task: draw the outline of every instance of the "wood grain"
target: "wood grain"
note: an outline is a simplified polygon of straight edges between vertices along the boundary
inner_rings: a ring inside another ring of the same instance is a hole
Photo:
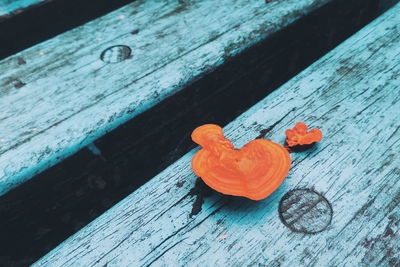
[[[398,266],[400,262],[399,254],[400,208],[400,160],[398,153],[400,146],[400,63],[400,3],[351,38],[263,100],[225,128],[226,134],[240,147],[257,136],[259,132],[278,122],[268,133],[264,131],[265,137],[277,142],[284,142],[284,130],[292,127],[295,122],[301,120],[321,129],[325,135],[323,141],[312,149],[304,152],[292,153],[293,164],[289,175],[281,187],[266,200],[258,202],[216,194],[205,198],[201,211],[195,216],[190,216],[193,200],[190,191],[196,179],[190,168],[190,160],[196,150],[192,151],[40,260],[34,265],[72,266],[82,264],[90,266],[164,265],[162,264],[205,266],[242,266],[246,265],[287,266],[309,265],[320,266]],[[279,200],[285,193],[294,188],[310,188],[323,194],[333,207],[333,220],[326,230],[314,235],[293,232],[281,223],[277,210]]]
[[[50,0],[1,0],[0,5],[0,20],[3,19],[7,18],[15,14],[21,13],[25,9],[45,2],[52,1]]]
[[[137,1],[107,15],[8,58],[0,62],[0,104],[2,108],[0,116],[0,195],[6,192],[89,144],[94,140],[182,89],[184,84],[197,79],[239,52],[281,29],[331,0],[278,1],[267,4],[263,1],[251,2],[242,0],[232,1],[154,1]],[[126,45],[132,49],[132,58],[116,64],[105,63],[99,57],[105,49],[115,45]]]
[[[33,263],[123,199],[195,147],[190,138],[191,131],[200,124],[212,122],[224,126],[311,64],[327,53],[371,21],[376,15],[377,0],[348,0],[332,2],[300,19],[296,22],[247,49],[195,82],[190,83],[181,91],[93,142],[96,146],[90,146],[92,153],[87,148],[83,149],[2,196],[0,200],[0,235],[0,262],[6,265],[25,265]],[[198,197],[196,207],[191,210],[195,215],[201,207],[202,197]]]
[[[0,3],[0,19],[5,19],[15,14],[18,14],[22,12],[28,8],[47,2],[54,1],[52,0],[1,0]],[[382,0],[380,5],[382,9],[386,9],[398,2],[398,0]]]
[[[86,0],[0,0],[0,60],[4,59],[26,49],[86,23],[126,5],[132,2],[132,0],[98,0],[94,1]]]

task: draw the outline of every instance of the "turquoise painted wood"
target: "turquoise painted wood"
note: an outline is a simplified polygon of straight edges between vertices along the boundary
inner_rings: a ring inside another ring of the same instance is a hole
[[[23,12],[24,9],[40,4],[51,1],[52,0],[0,0],[0,20],[2,17],[5,18],[14,14],[19,14],[17,13]]]
[[[398,266],[400,261],[400,158],[398,153],[400,145],[400,5],[397,5],[235,120],[224,129],[238,147],[257,137],[262,130],[274,126],[266,133],[265,138],[282,143],[284,139],[284,130],[292,127],[296,121],[305,121],[313,127],[318,127],[325,133],[322,142],[313,148],[303,152],[291,153],[293,164],[288,177],[277,191],[265,200],[256,202],[240,198],[228,197],[215,193],[205,198],[201,211],[196,215],[190,216],[195,200],[190,191],[194,185],[196,178],[190,167],[190,161],[197,149],[192,151],[37,262],[34,266],[278,266]],[[325,230],[316,234],[294,233],[280,221],[277,202],[290,190],[297,188],[310,188],[324,195],[331,205],[333,212],[332,220]]]
[[[226,59],[278,31],[314,10],[335,0],[287,0],[268,3],[264,1],[226,0],[219,1],[207,0],[179,1],[139,0],[105,16],[67,32],[15,55],[0,61],[0,191],[1,195],[91,143],[96,139],[182,89],[187,82],[194,80],[223,63]],[[121,50],[115,49],[115,45],[124,45]],[[113,46],[112,51],[102,52]]]

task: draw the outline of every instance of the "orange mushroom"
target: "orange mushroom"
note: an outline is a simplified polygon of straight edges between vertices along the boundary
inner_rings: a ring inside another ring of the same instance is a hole
[[[200,177],[208,186],[221,193],[229,195],[242,196],[254,200],[260,200],[266,198],[278,188],[289,172],[291,161],[289,153],[283,146],[268,140],[262,139],[258,139],[251,141],[240,149],[235,149],[230,140],[225,138],[221,127],[213,124],[206,124],[195,129],[192,134],[192,140],[203,148],[195,154],[192,160],[192,168],[196,175]]]
[[[308,128],[306,124],[302,122],[298,122],[293,129],[289,129],[285,132],[287,137],[286,142],[289,147],[292,147],[300,145],[308,145],[317,142],[321,141],[322,137],[322,133],[320,129],[315,128],[307,132]]]

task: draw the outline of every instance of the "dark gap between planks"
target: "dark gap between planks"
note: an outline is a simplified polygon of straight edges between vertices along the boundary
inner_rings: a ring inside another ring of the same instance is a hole
[[[261,99],[319,58],[373,19],[377,14],[378,0],[343,0],[331,3],[245,51],[200,79],[187,85],[185,89],[99,139],[95,144],[102,151],[102,156],[96,156],[87,149],[83,149],[61,163],[51,168],[0,198],[0,265],[27,265],[35,261],[111,207],[131,193],[194,147],[189,135],[195,127],[204,123],[215,123],[224,126]]]
[[[16,53],[41,42],[93,20],[129,3],[134,2],[134,0],[98,0],[94,1],[86,0],[47,0],[47,1],[15,11],[14,13],[0,19],[0,60]]]

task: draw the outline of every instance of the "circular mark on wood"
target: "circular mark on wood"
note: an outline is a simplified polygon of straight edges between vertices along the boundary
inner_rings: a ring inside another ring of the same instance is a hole
[[[279,204],[279,215],[282,223],[295,232],[300,232],[310,234],[318,233],[326,229],[331,222],[333,213],[332,207],[328,200],[321,194],[309,189],[296,189],[290,191],[283,196]]]
[[[117,45],[108,48],[102,52],[100,57],[102,61],[106,62],[107,63],[117,63],[125,60],[131,57],[131,48],[127,46],[123,45]]]

